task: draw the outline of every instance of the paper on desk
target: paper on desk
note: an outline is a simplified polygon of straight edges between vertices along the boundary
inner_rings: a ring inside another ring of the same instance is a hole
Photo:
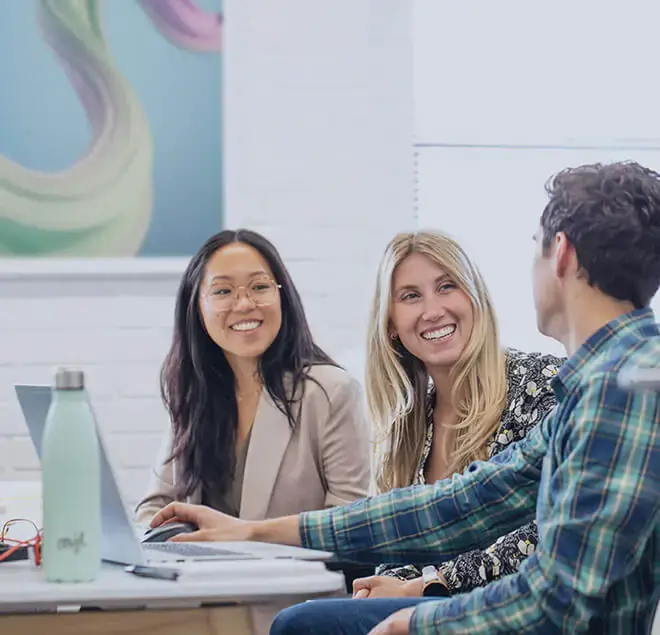
[[[325,566],[320,562],[302,561],[290,559],[265,559],[235,560],[210,560],[152,564],[151,568],[162,568],[168,570],[176,569],[179,573],[181,581],[187,581],[200,580],[222,576],[241,576],[252,577],[256,575],[265,575],[272,576],[281,575],[288,576],[300,573],[309,574],[312,569],[317,568],[321,571],[325,571]]]

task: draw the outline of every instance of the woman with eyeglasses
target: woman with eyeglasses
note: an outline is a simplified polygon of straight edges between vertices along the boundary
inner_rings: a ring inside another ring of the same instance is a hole
[[[275,247],[260,234],[243,229],[223,231],[209,239],[191,260],[182,278],[177,296],[173,340],[161,371],[161,392],[171,419],[145,496],[136,509],[137,522],[148,522],[157,511],[175,499],[201,503],[236,517],[257,520],[348,503],[367,494],[370,477],[368,428],[360,385],[314,343],[299,295]]]

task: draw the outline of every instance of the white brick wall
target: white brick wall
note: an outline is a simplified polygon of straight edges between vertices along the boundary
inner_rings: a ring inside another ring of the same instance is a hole
[[[40,298],[37,283],[15,283],[32,291],[28,297],[0,297],[0,469],[0,479],[30,480],[39,477],[38,462],[13,391],[14,383],[49,384],[54,365],[69,364],[84,368],[89,389],[107,447],[128,501],[133,502],[143,490],[148,466],[152,461],[166,418],[158,393],[158,370],[169,344],[173,310],[173,296],[159,297],[116,296],[112,297],[77,297],[71,292],[69,296]],[[98,283],[97,287],[102,293],[104,284]]]
[[[226,0],[225,79],[225,132],[226,224],[230,227],[246,226],[266,234],[281,251],[300,291],[317,341],[359,374],[367,308],[374,281],[374,264],[393,232],[413,225],[412,98],[411,4],[400,0],[333,0],[332,4],[297,0]],[[184,263],[133,263],[141,271],[130,274],[131,263],[0,263],[0,479],[39,479],[37,461],[12,391],[13,383],[47,383],[54,364],[72,363],[84,368],[101,429],[129,505],[141,496],[166,418],[158,393],[158,372],[170,340],[175,286]]]

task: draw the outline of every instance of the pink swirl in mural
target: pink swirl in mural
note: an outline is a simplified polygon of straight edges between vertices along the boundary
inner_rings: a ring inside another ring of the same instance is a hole
[[[197,52],[216,52],[221,50],[221,30],[223,20],[221,14],[213,13],[202,10],[191,0],[139,0],[140,5],[159,31],[169,40],[178,47]]]

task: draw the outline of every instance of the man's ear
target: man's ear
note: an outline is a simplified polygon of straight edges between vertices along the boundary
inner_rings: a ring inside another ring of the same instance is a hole
[[[558,232],[555,236],[552,251],[552,255],[554,262],[555,273],[559,279],[565,278],[569,274],[578,270],[579,266],[577,262],[577,257],[575,249],[566,236],[565,232]]]

